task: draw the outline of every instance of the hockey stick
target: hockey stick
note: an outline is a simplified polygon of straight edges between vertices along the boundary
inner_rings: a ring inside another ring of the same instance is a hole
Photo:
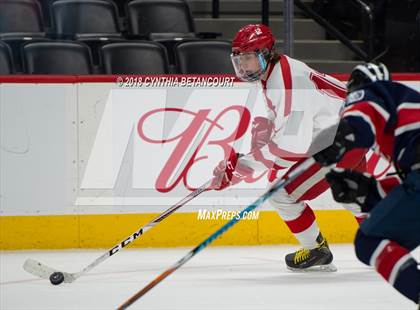
[[[277,191],[287,185],[303,172],[305,171],[316,161],[311,157],[305,161],[296,169],[289,173],[287,179],[281,179],[275,183],[272,187],[253,203],[244,209],[236,216],[220,228],[178,261],[173,265],[158,276],[143,288],[128,299],[116,309],[118,310],[122,310],[126,309],[167,277],[174,272],[188,261],[194,256],[223,234],[233,226],[246,214],[252,211],[258,207]]]
[[[24,270],[38,277],[45,279],[50,279],[53,284],[59,284],[64,281],[66,283],[71,283],[81,276],[88,272],[99,264],[125,247],[157,224],[162,221],[177,210],[202,193],[211,185],[212,180],[209,180],[199,188],[189,194],[177,203],[165,211],[157,217],[122,241],[110,249],[87,266],[80,271],[75,273],[70,273],[57,270],[32,259],[27,259],[23,266]],[[53,283],[50,277],[53,273],[62,273],[64,280],[58,283]]]

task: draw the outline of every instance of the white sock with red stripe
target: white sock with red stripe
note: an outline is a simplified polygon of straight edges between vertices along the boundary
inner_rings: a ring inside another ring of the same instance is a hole
[[[316,240],[319,234],[319,229],[317,224],[315,220],[315,215],[311,208],[307,205],[303,203],[297,203],[289,207],[291,209],[287,210],[278,208],[276,209],[296,238],[304,248],[311,249],[316,248],[318,244]]]
[[[271,196],[269,200],[271,205],[276,209],[279,214],[296,238],[304,248],[309,249],[317,248],[318,244],[316,240],[319,234],[319,229],[315,219],[315,214],[309,206],[303,202],[296,202],[296,199],[291,196],[285,189],[281,189]]]
[[[302,246],[304,248],[309,249],[313,249],[317,247],[318,245],[317,238],[320,232],[317,224],[315,220],[311,226],[310,226],[305,230],[299,233],[294,233],[294,235],[298,240]]]

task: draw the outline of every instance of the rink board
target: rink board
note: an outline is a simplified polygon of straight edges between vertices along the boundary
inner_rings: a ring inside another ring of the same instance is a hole
[[[68,215],[54,216],[0,216],[1,249],[55,249],[78,248],[111,248],[159,214],[119,214],[117,215],[82,215],[72,216]],[[156,247],[193,246],[202,241],[226,222],[226,220],[197,220],[197,213],[181,213],[174,214],[133,242],[132,247]],[[261,211],[258,220],[242,220],[219,239],[215,241],[213,245],[248,245],[271,244],[289,244],[297,242],[277,213],[273,211]],[[355,219],[345,210],[316,210],[317,220],[324,235],[333,243],[345,243],[352,242],[357,226]]]
[[[87,248],[110,247],[149,221],[190,192],[178,178],[186,163],[175,156],[177,143],[144,143],[147,137],[153,140],[172,134],[172,138],[184,130],[183,124],[193,124],[187,113],[165,116],[149,113],[151,108],[158,112],[163,108],[180,108],[190,112],[199,104],[199,111],[209,110],[208,119],[220,119],[218,123],[225,131],[243,121],[237,114],[238,107],[245,106],[250,97],[248,86],[237,82],[233,86],[210,90],[187,88],[185,92],[167,91],[163,98],[160,90],[155,88],[131,88],[124,91],[114,83],[118,77],[104,76],[72,77],[52,76],[2,76],[0,80],[0,133],[1,137],[0,166],[0,249],[26,249]],[[241,210],[264,192],[267,182],[264,175],[256,182],[247,184],[241,183],[232,190],[205,193],[137,240],[132,246],[147,247],[189,246],[198,243],[223,224],[226,220],[197,220],[198,210]],[[242,245],[295,243],[294,238],[280,218],[268,205],[263,205],[258,220],[243,220],[217,241],[218,245]],[[332,243],[352,242],[357,225],[353,217],[332,200],[329,192],[311,203],[323,232]],[[185,181],[190,188],[198,187],[210,178],[212,169],[223,156],[223,152],[203,138],[203,131],[198,131],[191,138],[192,144],[181,152],[183,156],[191,156],[190,148],[199,146],[202,159],[189,168]],[[236,151],[246,153],[249,147],[250,123],[242,138],[232,141]],[[420,75],[396,75],[396,78],[420,91]],[[257,98],[249,114],[253,117],[266,113]],[[143,140],[137,137],[140,122],[135,116],[149,114],[149,119],[143,118]],[[220,141],[227,137],[213,130],[213,141]],[[147,102],[137,105],[138,100],[143,100],[157,98],[149,107]],[[162,171],[171,163],[176,166],[165,175]],[[384,167],[380,162],[375,172],[380,173]],[[132,97],[140,99],[130,102]],[[154,122],[162,125],[153,127]],[[344,80],[347,76],[338,76]]]

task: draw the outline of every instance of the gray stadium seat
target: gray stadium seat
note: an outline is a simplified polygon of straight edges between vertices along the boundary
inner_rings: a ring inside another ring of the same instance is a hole
[[[106,74],[164,74],[168,73],[168,60],[165,48],[159,43],[147,41],[136,42],[114,43],[104,45],[101,49],[103,67]]]
[[[127,3],[127,15],[130,33],[137,35],[148,35],[154,33],[178,33],[178,35],[184,33],[193,33],[195,32],[193,19],[187,2],[183,0],[134,0]]]
[[[52,41],[50,42],[37,42],[25,44],[23,47],[23,54],[25,69],[25,73],[32,74],[53,74],[76,75],[92,74],[92,66],[90,50],[86,45],[79,42],[68,42]]]
[[[41,39],[45,38],[44,28],[42,18],[41,8],[39,4],[36,0],[0,0],[0,40],[1,40],[8,44],[12,52],[12,59],[14,63],[15,70],[19,72],[22,71],[21,48],[24,43],[28,41]]]
[[[229,41],[209,40],[198,40],[196,41],[184,42],[177,45],[175,49],[177,61],[180,73],[185,74],[234,74],[234,69],[230,59],[231,49],[231,44]]]
[[[0,40],[9,37],[24,37],[22,36],[31,37],[41,37],[45,35],[42,20],[41,8],[38,2],[34,0],[1,0],[0,5]]]
[[[0,75],[6,75],[14,73],[14,69],[13,64],[11,51],[9,46],[6,44],[0,41]]]
[[[53,20],[53,27],[56,34],[60,37],[65,38],[74,37],[78,38],[89,37],[120,37],[121,35],[118,28],[118,23],[117,8],[113,2],[105,0],[58,0],[53,2],[51,7]]]

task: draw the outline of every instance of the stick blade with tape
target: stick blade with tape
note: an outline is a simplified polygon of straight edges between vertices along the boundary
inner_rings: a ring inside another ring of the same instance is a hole
[[[50,267],[35,260],[31,259],[27,259],[23,265],[23,269],[29,273],[40,278],[49,280],[51,275],[56,272],[61,272],[64,276],[64,282],[67,283],[71,283],[77,279],[78,278],[74,275],[70,273],[60,271],[56,269]]]

